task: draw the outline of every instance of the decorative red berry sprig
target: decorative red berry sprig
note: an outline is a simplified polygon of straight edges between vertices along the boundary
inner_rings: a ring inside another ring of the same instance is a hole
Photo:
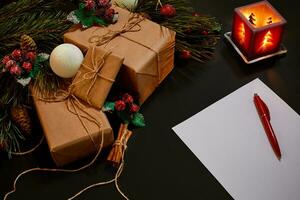
[[[30,73],[33,67],[34,62],[36,57],[36,52],[31,51],[29,52],[18,49],[15,49],[10,55],[6,55],[2,60],[3,67],[2,72],[6,72],[7,71],[9,72],[17,78],[21,78],[21,76],[25,76],[29,73]]]
[[[109,24],[114,23],[118,20],[118,13],[112,8],[112,4],[111,0],[84,0],[79,5],[79,9],[73,11],[69,14],[67,19],[72,22],[76,24],[81,23],[84,28],[87,28],[95,24],[99,25],[103,25],[105,26]]]
[[[12,51],[12,53],[7,55],[3,57],[1,62],[0,65],[0,73],[9,73],[16,78],[17,82],[25,86],[30,82],[31,78],[35,78],[39,70],[40,66],[40,64],[48,59],[49,55],[48,54],[40,53],[42,54],[37,54],[36,49],[36,45],[32,38],[26,35],[22,35],[21,39],[20,48],[21,49],[16,49]]]
[[[111,102],[110,101],[106,102],[104,106],[103,107],[103,111],[114,112],[120,117],[124,124],[128,124],[132,123],[134,126],[141,127],[145,126],[144,116],[140,112],[139,114],[140,107],[134,100],[131,94],[125,93],[117,98],[115,101]]]
[[[124,94],[117,97],[115,101],[111,102],[106,102],[102,110],[105,111],[117,114],[117,115],[122,121],[118,133],[117,138],[114,143],[107,159],[111,163],[116,167],[120,166],[124,152],[126,149],[125,147],[133,132],[128,129],[129,123],[137,127],[145,127],[145,121],[143,115],[139,113],[140,107],[135,102],[133,96],[127,93]]]

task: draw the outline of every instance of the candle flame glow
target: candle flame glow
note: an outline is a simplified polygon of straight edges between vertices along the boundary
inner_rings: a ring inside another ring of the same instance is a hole
[[[245,27],[244,23],[240,23],[239,27],[238,28],[238,35],[240,43],[240,44],[244,44],[245,42],[245,36],[246,34]]]

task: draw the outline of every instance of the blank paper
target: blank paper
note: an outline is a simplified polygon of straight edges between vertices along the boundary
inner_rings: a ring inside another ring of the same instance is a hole
[[[242,87],[220,100],[173,128],[175,132],[186,145],[216,178],[235,200],[300,200],[300,117],[296,112],[261,81],[256,79]],[[278,140],[282,155],[281,162],[276,157],[265,133],[253,102],[253,94],[257,92],[270,109],[271,123]]]

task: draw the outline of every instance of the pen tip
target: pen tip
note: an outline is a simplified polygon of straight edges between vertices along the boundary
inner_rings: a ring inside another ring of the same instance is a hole
[[[256,93],[254,93],[254,96],[258,96],[258,94]]]
[[[281,156],[277,156],[278,160],[281,161]]]

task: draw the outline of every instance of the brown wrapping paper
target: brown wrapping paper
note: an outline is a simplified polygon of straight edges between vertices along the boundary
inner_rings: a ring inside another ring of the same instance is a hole
[[[50,152],[55,162],[59,167],[84,157],[97,151],[100,146],[102,137],[101,133],[105,134],[104,135],[103,147],[106,147],[112,144],[114,140],[113,131],[104,113],[89,106],[86,106],[85,111],[93,116],[101,122],[102,126],[101,132],[99,132],[98,126],[84,119],[85,124],[89,130],[89,133],[87,133],[79,119],[78,116],[68,111],[65,101],[47,103],[34,97],[34,102],[39,119],[49,146]]]
[[[145,19],[132,29],[134,31],[128,31],[120,34],[109,42],[100,46],[103,48],[112,49],[113,53],[124,58],[123,66],[120,71],[119,78],[116,82],[125,88],[132,90],[138,94],[140,103],[142,103],[148,98],[158,85],[168,74],[173,69],[174,63],[175,32],[168,29],[147,19]],[[115,9],[119,14],[119,19],[117,23],[104,27],[94,26],[90,28],[83,30],[77,27],[72,28],[71,30],[64,34],[64,42],[74,44],[86,52],[88,48],[96,44],[89,40],[94,36],[105,36],[111,31],[119,31],[123,29],[124,25],[128,24],[128,19],[132,17],[132,14],[123,9],[116,7]]]
[[[97,47],[91,47],[88,51],[82,64],[79,71],[75,77],[72,84],[74,85],[71,91],[74,95],[83,100],[92,106],[100,109],[103,105],[107,96],[118,73],[123,62],[123,59],[101,48]]]

